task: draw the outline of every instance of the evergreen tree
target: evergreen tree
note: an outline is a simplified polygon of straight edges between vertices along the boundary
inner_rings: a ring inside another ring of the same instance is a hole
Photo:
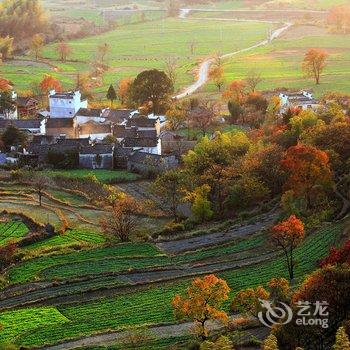
[[[113,100],[114,102],[117,98],[117,95],[115,90],[113,86],[114,85],[110,85],[109,89],[108,89],[106,97],[107,97],[107,99],[111,101],[111,108],[113,105]]]

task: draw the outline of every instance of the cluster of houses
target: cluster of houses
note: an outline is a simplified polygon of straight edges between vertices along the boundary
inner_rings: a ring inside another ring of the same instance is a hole
[[[30,142],[19,156],[23,164],[33,165],[45,163],[47,156],[51,152],[62,154],[73,153],[78,154],[79,167],[94,169],[112,169],[116,168],[139,172],[153,171],[157,172],[177,166],[180,156],[195,145],[172,132],[164,130],[165,118],[161,116],[143,115],[136,110],[124,109],[96,109],[88,108],[88,101],[83,99],[79,91],[60,93],[49,91],[49,109],[43,111],[37,110],[33,119],[18,119],[18,115],[32,115],[39,103],[33,98],[25,98],[17,99],[19,109],[6,118],[0,119],[0,131],[5,129],[11,124],[29,135]]]
[[[182,137],[170,131],[165,130],[165,118],[161,116],[147,115],[140,114],[138,110],[124,109],[98,109],[88,108],[88,101],[82,98],[80,91],[73,91],[60,93],[53,90],[49,92],[49,110],[39,110],[39,102],[34,98],[17,97],[15,92],[13,98],[17,100],[17,108],[13,111],[0,111],[0,131],[6,129],[9,125],[13,125],[29,135],[30,142],[17,158],[10,158],[13,163],[19,159],[25,164],[35,165],[45,163],[50,152],[61,154],[73,153],[78,155],[77,166],[94,169],[125,169],[138,172],[153,171],[157,172],[177,166],[181,155],[194,147],[195,142],[186,140]],[[304,109],[316,109],[320,106],[309,91],[299,92],[281,92],[279,96],[281,103],[281,112],[293,107]],[[6,157],[2,154],[0,158],[0,162],[6,162]]]

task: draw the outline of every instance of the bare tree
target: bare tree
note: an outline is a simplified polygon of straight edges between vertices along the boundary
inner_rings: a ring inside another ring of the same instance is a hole
[[[249,71],[245,79],[245,84],[248,89],[251,93],[254,93],[256,91],[257,87],[262,81],[261,74],[255,71],[256,70],[252,70],[250,71]]]
[[[165,72],[172,82],[174,86],[177,78],[177,75],[176,70],[178,66],[177,63],[177,58],[173,57],[167,57],[165,60]]]
[[[42,198],[44,194],[46,189],[48,188],[50,183],[49,179],[45,176],[39,175],[34,175],[33,179],[31,180],[31,184],[33,187],[38,197],[39,202],[39,206],[42,206]]]
[[[219,113],[219,107],[216,103],[208,102],[200,105],[189,112],[189,123],[192,127],[200,129],[204,137],[209,128],[213,125],[216,120]]]
[[[119,198],[113,202],[112,207],[111,213],[100,221],[104,232],[109,235],[115,237],[121,241],[125,242],[130,240],[130,236],[138,225],[139,220],[136,216],[141,210],[140,206],[131,196],[124,195]]]
[[[194,39],[190,41],[189,44],[190,51],[191,55],[194,55],[195,53],[196,45],[197,47],[197,43]]]

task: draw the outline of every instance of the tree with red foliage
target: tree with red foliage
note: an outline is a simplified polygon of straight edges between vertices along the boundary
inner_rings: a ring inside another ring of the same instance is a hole
[[[44,95],[45,94],[47,93],[51,90],[55,90],[57,92],[61,92],[62,90],[61,84],[58,79],[57,79],[50,75],[46,74],[42,80],[39,85],[40,89]]]
[[[9,80],[2,78],[0,78],[0,92],[8,91],[11,90],[11,84]]]
[[[278,247],[282,249],[285,255],[289,274],[290,280],[293,280],[294,276],[294,267],[295,263],[294,261],[293,254],[294,250],[304,237],[304,226],[301,220],[298,219],[295,215],[291,215],[288,219],[274,226],[272,229],[270,237],[273,244]]]
[[[337,265],[346,264],[350,265],[350,240],[348,240],[343,246],[338,249],[334,247],[332,247],[329,254],[326,258],[322,260],[320,265],[323,267],[323,266],[330,265]]]
[[[321,189],[323,190],[331,187],[333,183],[332,178],[332,173],[329,164],[329,159],[327,153],[312,147],[299,144],[291,147],[286,151],[283,161],[282,159],[282,164],[289,173],[289,177],[286,184],[287,189],[293,190],[294,194],[298,196],[305,196],[307,208],[311,207],[312,192],[317,189]]]
[[[13,262],[14,258],[14,255],[17,247],[16,244],[12,243],[8,243],[6,246],[0,247],[0,271],[2,270]]]

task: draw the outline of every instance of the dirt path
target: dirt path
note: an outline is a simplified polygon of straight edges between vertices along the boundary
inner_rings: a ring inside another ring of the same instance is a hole
[[[185,98],[197,91],[200,88],[205,85],[208,80],[209,73],[210,67],[214,62],[216,58],[209,58],[200,64],[198,72],[198,77],[196,81],[191,85],[186,88],[179,94],[173,97],[176,99],[180,99]],[[272,32],[270,38],[262,41],[256,44],[246,48],[229,53],[220,56],[221,59],[225,59],[246,52],[251,51],[259,47],[268,45],[272,41],[279,37],[293,25],[292,23],[283,23],[283,26]],[[222,20],[224,21],[247,22],[258,22],[272,24],[280,24],[280,22],[263,20],[241,19],[240,20],[234,19],[210,18],[193,18],[193,20],[208,21],[213,20],[218,21]],[[181,9],[179,15],[179,19],[187,20],[187,16],[191,11],[191,9]],[[207,10],[205,11],[210,12],[216,12],[218,11]]]
[[[39,349],[52,350],[69,350],[83,347],[102,346],[109,346],[117,343],[125,334],[125,332],[112,332],[89,336],[83,338],[51,346],[43,347]],[[190,328],[194,325],[190,322],[185,323],[154,326],[149,328],[150,332],[154,334],[157,339],[162,339],[190,335]],[[246,331],[260,339],[264,339],[268,333],[263,326]],[[222,324],[214,322],[208,322],[208,328],[212,331],[223,329]],[[240,315],[231,316],[232,321],[233,320],[240,317]]]
[[[252,234],[265,229],[271,226],[278,217],[278,213],[273,213],[261,217],[260,221],[256,223],[239,226],[235,226],[227,231],[219,232],[212,233],[195,237],[187,238],[176,240],[159,242],[155,245],[160,249],[168,254],[176,254],[187,251],[192,251],[207,247],[225,243],[233,240],[239,238]]]

